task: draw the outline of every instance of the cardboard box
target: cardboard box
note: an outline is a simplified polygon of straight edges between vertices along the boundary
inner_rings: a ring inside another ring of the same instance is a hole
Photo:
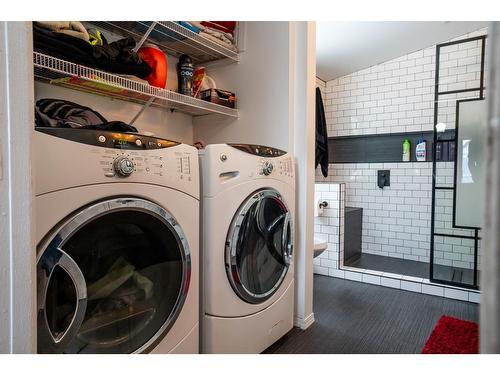
[[[211,88],[207,90],[200,92],[200,99],[211,102],[217,104],[232,108],[235,108],[236,100],[235,94],[231,92],[223,90]]]

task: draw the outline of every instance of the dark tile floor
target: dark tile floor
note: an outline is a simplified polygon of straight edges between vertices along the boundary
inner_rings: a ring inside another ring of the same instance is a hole
[[[377,255],[365,253],[361,253],[360,257],[354,260],[345,261],[345,265],[352,267],[379,271],[424,278],[429,278],[429,263],[391,257]],[[434,265],[434,279],[450,281],[472,285],[473,283],[473,270],[439,265]]]
[[[451,315],[465,320],[478,321],[479,309],[477,304],[453,300],[346,280],[315,275],[314,280],[314,305],[315,323],[307,330],[294,329],[268,349],[265,353],[283,354],[290,353],[420,353],[432,330],[441,315]]]

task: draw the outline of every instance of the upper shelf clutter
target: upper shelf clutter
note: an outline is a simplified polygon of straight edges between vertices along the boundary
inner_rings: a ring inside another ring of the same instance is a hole
[[[52,84],[64,86],[95,94],[99,94],[124,100],[145,104],[172,109],[196,116],[211,114],[217,114],[232,117],[238,117],[238,111],[234,109],[185,95],[180,94],[170,90],[158,88],[147,84],[96,69],[90,68],[34,51],[34,71],[36,79],[47,81]]]
[[[154,24],[154,28],[148,36],[146,41],[155,44],[166,53],[178,57],[183,54],[187,54],[191,56],[195,64],[199,64],[224,59],[229,59],[235,62],[239,61],[239,53],[228,48],[226,48],[222,45],[202,36],[175,22],[169,21],[159,21]],[[149,29],[153,22],[149,21],[117,21],[115,22],[93,21],[87,23],[89,23],[95,26],[126,37],[130,36],[139,41]]]
[[[127,77],[82,65],[77,61],[69,62],[60,56],[56,57],[40,52],[34,52],[34,71],[36,79],[48,81],[50,83],[73,88],[79,90],[144,104],[177,110],[195,116],[214,114],[232,117],[238,117],[237,109],[230,108],[169,90],[153,86]],[[138,21],[102,22],[93,22],[85,22],[98,28],[126,37],[131,37],[140,45],[146,42],[154,43],[167,54],[178,56],[182,54],[189,54],[196,64],[222,59],[229,59],[233,61],[238,61],[238,53],[206,38],[174,22],[165,21],[157,22]]]

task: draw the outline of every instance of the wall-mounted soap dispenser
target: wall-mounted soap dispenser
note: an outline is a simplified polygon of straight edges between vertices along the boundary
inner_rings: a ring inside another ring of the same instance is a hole
[[[377,184],[379,188],[383,189],[385,185],[386,186],[390,186],[390,170],[378,170],[377,177]]]

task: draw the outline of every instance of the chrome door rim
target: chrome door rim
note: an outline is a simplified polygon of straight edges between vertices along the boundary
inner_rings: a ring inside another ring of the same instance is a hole
[[[189,290],[191,275],[191,257],[189,245],[183,230],[174,217],[168,210],[154,203],[141,198],[129,197],[122,197],[107,200],[96,203],[77,212],[59,228],[48,243],[43,246],[37,257],[37,266],[47,250],[52,248],[61,249],[66,242],[82,227],[92,221],[109,213],[123,211],[138,211],[146,213],[160,220],[173,234],[181,251],[182,269],[182,279],[178,296],[171,312],[159,330],[144,344],[132,353],[141,353],[150,351],[168,332],[177,319],[184,304]],[[42,316],[44,320],[42,323],[48,327],[45,309],[45,300],[47,289],[46,287],[42,294],[38,293],[38,320]],[[47,287],[53,273],[48,275],[46,285]]]
[[[292,248],[287,250],[288,263],[287,261],[283,267],[283,270],[278,280],[272,288],[265,293],[257,294],[252,292],[245,287],[239,279],[239,274],[236,262],[237,249],[236,246],[240,231],[241,224],[250,208],[258,201],[270,197],[278,199],[285,207],[288,213],[291,213],[281,194],[275,190],[270,188],[264,188],[254,192],[245,199],[234,216],[227,235],[225,246],[225,266],[228,279],[233,289],[238,296],[245,301],[252,304],[258,304],[264,302],[273,296],[282,284],[292,262],[293,241],[294,237],[293,226],[293,220],[289,219],[290,231],[290,236],[292,244]],[[238,275],[238,280],[235,279],[235,275]]]

